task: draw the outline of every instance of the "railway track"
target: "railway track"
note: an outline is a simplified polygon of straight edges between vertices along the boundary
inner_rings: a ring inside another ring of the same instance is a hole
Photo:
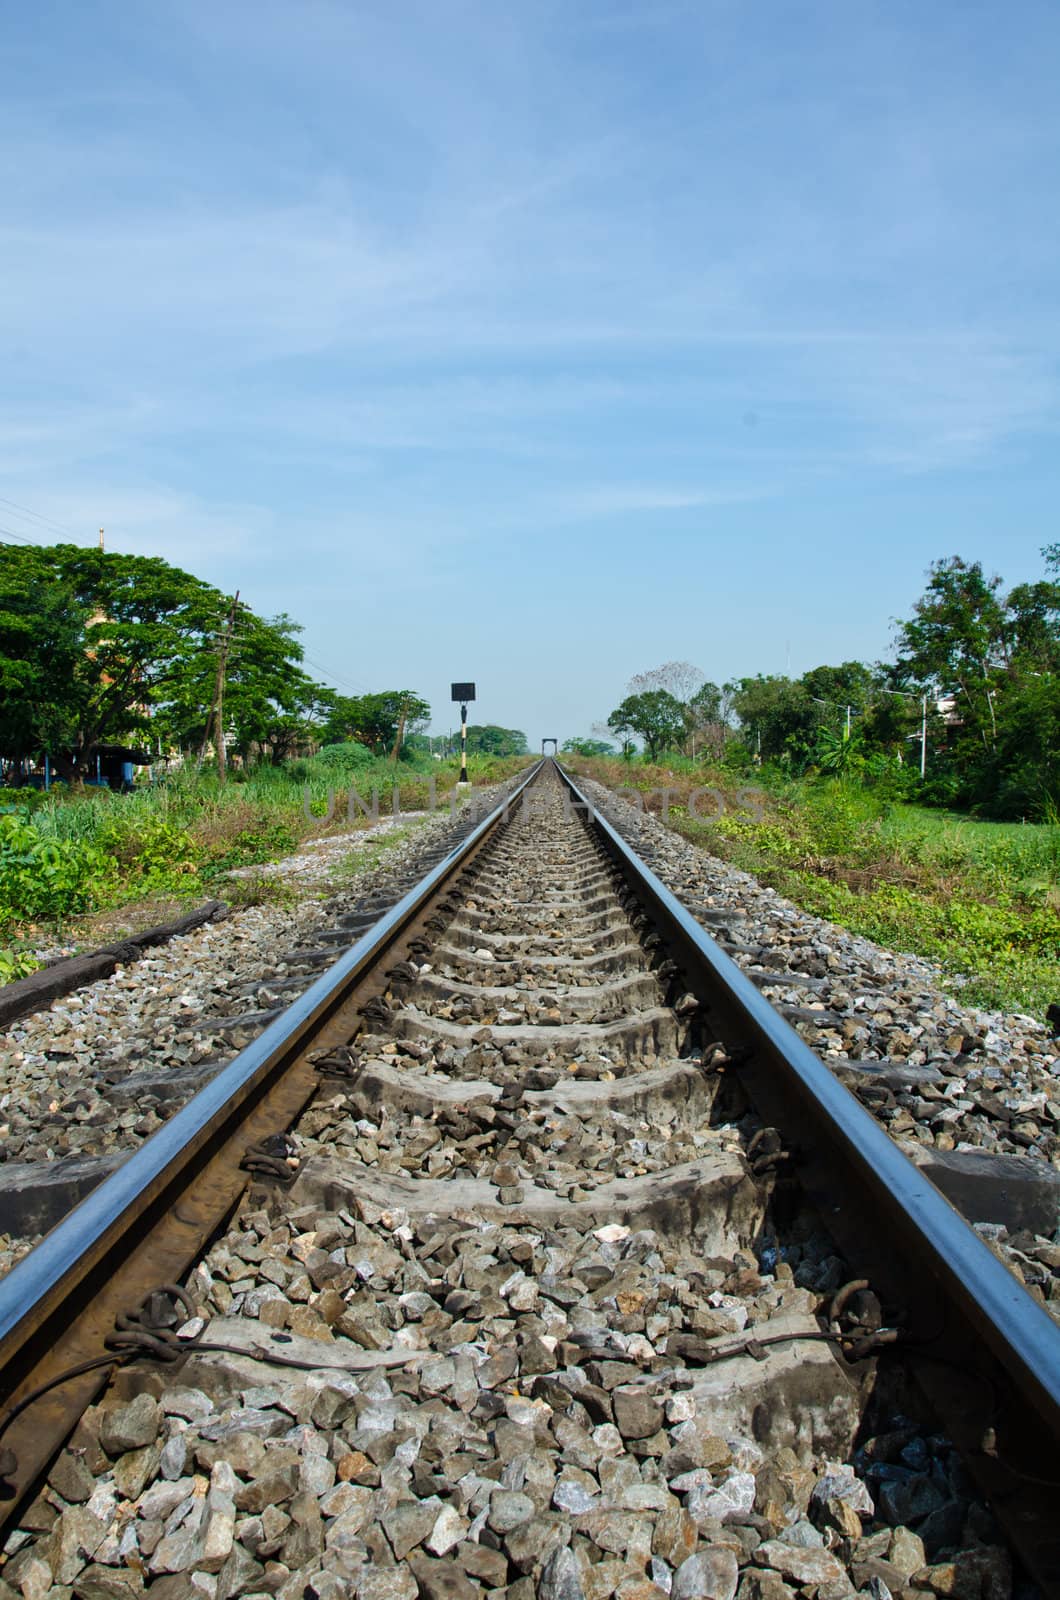
[[[797,1590],[834,1600],[856,1591],[1002,1596],[1011,1581],[1010,1548],[1046,1592],[1060,1591],[1060,1555],[1051,1522],[1060,1427],[1060,1332],[965,1224],[552,763],[542,763],[518,790],[88,1198],[0,1284],[0,1362],[9,1409],[0,1442],[9,1498],[3,1580],[16,1595],[290,1596],[540,1595],[785,1600]]]
[[[416,836],[348,887],[332,887],[325,901],[303,904],[269,944],[251,934],[249,959],[237,935],[222,936],[221,949],[200,946],[194,982],[166,977],[172,969],[164,956],[124,969],[118,1005],[106,984],[98,984],[87,1005],[63,1003],[46,1017],[38,1033],[35,1065],[27,1071],[16,1037],[25,1029],[16,1022],[10,1046],[0,1053],[0,1232],[11,1244],[0,1252],[0,1276],[172,1114],[284,1011],[334,959],[462,841],[496,800],[478,792],[454,814],[436,813]],[[188,972],[186,958],[176,970]]]

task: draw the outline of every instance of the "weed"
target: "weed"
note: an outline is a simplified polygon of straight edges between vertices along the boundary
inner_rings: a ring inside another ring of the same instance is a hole
[[[1040,825],[993,823],[906,804],[883,786],[864,787],[854,775],[794,781],[765,771],[754,777],[765,799],[762,820],[736,808],[701,822],[680,809],[672,810],[671,826],[693,842],[772,886],[802,907],[885,946],[936,960],[972,1003],[1043,1016],[1047,1005],[1060,996],[1060,824],[1055,817]],[[578,768],[612,787],[676,788],[685,801],[693,784],[716,786],[728,799],[732,775],[699,766],[691,776],[659,767],[593,760],[580,762]]]
[[[48,796],[32,790],[0,791],[0,928],[16,930],[34,919],[57,929],[72,915],[109,909],[141,897],[170,896],[179,901],[194,897],[234,868],[261,864],[290,853],[307,836],[346,829],[348,786],[354,785],[366,808],[373,788],[379,790],[381,814],[390,811],[395,795],[401,811],[423,810],[429,803],[432,777],[440,797],[458,777],[458,762],[396,762],[373,757],[359,746],[352,756],[344,745],[334,754],[238,774],[239,780],[222,786],[214,776],[189,770],[125,796],[98,788],[72,792],[57,786]],[[525,759],[498,760],[480,757],[468,760],[476,781],[500,781],[526,764]],[[325,823],[328,791],[345,785],[336,797],[335,820]],[[309,818],[303,812],[303,795],[308,783],[311,799]],[[253,892],[275,898],[276,891],[258,888]]]
[[[0,984],[6,984],[29,975],[38,968],[39,964],[30,952],[17,949],[0,949]]]

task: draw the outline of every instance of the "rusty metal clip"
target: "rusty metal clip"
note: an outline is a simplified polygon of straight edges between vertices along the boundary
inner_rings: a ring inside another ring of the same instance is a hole
[[[860,1360],[887,1346],[896,1344],[901,1336],[901,1330],[892,1327],[880,1330],[852,1344],[843,1343],[841,1347],[849,1360]]]
[[[363,1069],[363,1059],[348,1045],[311,1053],[306,1057],[310,1064],[321,1074],[350,1080],[356,1079]]]
[[[418,976],[418,969],[406,960],[398,963],[387,971],[385,975],[391,983],[406,984],[414,982]]]
[[[764,1175],[783,1163],[792,1159],[792,1152],[784,1148],[781,1136],[777,1129],[767,1126],[759,1129],[750,1140],[746,1152],[746,1156],[752,1172],[756,1176]]]
[[[163,1284],[147,1292],[134,1312],[117,1314],[114,1329],[104,1340],[105,1348],[129,1355],[151,1356],[168,1363],[174,1362],[202,1339],[202,1329],[181,1338],[176,1329],[197,1315],[196,1308],[188,1292],[176,1284]]]
[[[381,997],[374,997],[361,1008],[361,1015],[367,1019],[384,1023],[390,1022],[392,1015],[391,1009]]]
[[[778,1167],[793,1160],[793,1152],[786,1150],[765,1152],[751,1163],[751,1171],[754,1176],[763,1176],[773,1171]]]
[[[881,1302],[866,1279],[854,1279],[842,1286],[833,1296],[829,1309],[829,1327],[832,1335],[849,1358],[860,1359],[884,1346],[896,1343],[900,1336],[900,1329],[893,1327],[884,1327]]]
[[[704,1046],[701,1070],[706,1074],[722,1071],[729,1066],[738,1067],[744,1064],[753,1054],[752,1048],[745,1044],[728,1045],[719,1039]]]
[[[265,1177],[288,1185],[296,1177],[299,1164],[294,1141],[285,1134],[277,1132],[248,1147],[240,1164],[242,1168],[259,1177]]]
[[[722,1072],[727,1066],[732,1064],[732,1058],[723,1043],[718,1040],[704,1047],[702,1058],[699,1069],[706,1075]]]

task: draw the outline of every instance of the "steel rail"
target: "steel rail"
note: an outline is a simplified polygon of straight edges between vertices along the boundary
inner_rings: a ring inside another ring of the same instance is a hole
[[[825,1224],[860,1272],[869,1260],[877,1282],[903,1308],[906,1339],[899,1347],[1038,1583],[1050,1594],[1060,1594],[1060,1540],[1056,1507],[1060,1500],[1060,1329],[933,1184],[920,1171],[631,847],[565,770],[556,763],[572,797],[630,884],[701,1001],[719,1038],[750,1052],[734,1071],[755,1109],[773,1121],[796,1151],[799,1182],[818,1204]]]
[[[1055,1485],[1041,1480],[1060,1456],[1060,1332],[927,1179],[910,1162],[557,764],[570,792],[697,991],[718,1038],[750,1048],[736,1072],[752,1103],[779,1126],[799,1157],[799,1181],[821,1206],[823,1220],[860,1270],[868,1258],[882,1288],[906,1303],[908,1340],[901,1357],[918,1372],[945,1426],[979,1479],[1029,1569],[1047,1592],[1060,1595],[1060,1544],[1055,1529]],[[250,1181],[238,1167],[246,1145],[263,1132],[288,1127],[317,1089],[317,1073],[306,1058],[310,1046],[350,1036],[344,1010],[382,968],[382,959],[413,937],[439,890],[473,855],[544,765],[539,761],[506,799],[267,1029],[73,1212],[0,1285],[0,1397],[12,1403],[42,1380],[101,1352],[117,1307],[125,1309],[145,1287],[182,1276]],[[35,1402],[0,1441],[14,1449],[19,1464],[8,1485],[7,1519],[68,1436],[72,1422],[107,1378],[97,1371]]]
[[[287,1129],[316,1092],[320,1074],[307,1059],[309,1048],[328,1044],[329,1023],[339,1030],[334,1042],[344,1042],[351,1028],[340,1016],[388,955],[411,937],[441,888],[472,858],[543,767],[539,760],[491,812],[274,1021],[75,1208],[0,1283],[0,1399],[6,1416],[27,1393],[101,1354],[118,1312],[134,1308],[146,1289],[180,1280],[252,1179],[241,1163],[247,1147],[267,1135]],[[105,1368],[81,1375],[41,1396],[3,1431],[0,1448],[13,1454],[14,1464],[0,1487],[0,1518],[9,1523],[109,1374]]]

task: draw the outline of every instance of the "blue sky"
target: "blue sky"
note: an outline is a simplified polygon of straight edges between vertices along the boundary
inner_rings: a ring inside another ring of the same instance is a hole
[[[1040,574],[1039,546],[1058,537],[1060,385],[1060,12],[1053,3],[743,0],[360,4],[302,0],[168,4],[37,3],[0,9],[0,528],[24,537],[50,533],[15,502],[88,543],[102,522],[111,548],[160,554],[272,613],[284,608],[302,622],[308,659],[340,688],[414,686],[447,726],[450,679],[476,678],[479,718],[564,738],[607,716],[632,674],[672,658],[693,660],[713,679],[884,655],[933,558],[960,553],[1015,581]]]

